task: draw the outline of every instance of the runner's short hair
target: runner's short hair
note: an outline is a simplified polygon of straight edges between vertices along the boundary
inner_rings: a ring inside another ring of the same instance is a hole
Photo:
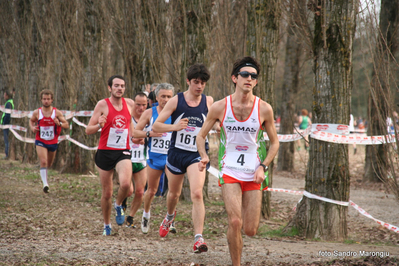
[[[193,79],[199,79],[203,81],[203,82],[207,82],[210,78],[210,73],[206,66],[204,64],[198,63],[191,66],[190,67],[187,72],[187,78],[189,81]]]
[[[42,99],[42,96],[45,95],[51,95],[51,99],[54,99],[54,95],[52,91],[48,89],[43,89],[40,93],[40,99]]]
[[[249,56],[241,58],[240,58],[235,61],[233,65],[233,70],[232,68],[231,76],[237,76],[240,71],[240,69],[246,66],[252,67],[256,69],[258,75],[260,74],[261,66],[259,62],[254,58]]]
[[[108,82],[107,82],[109,87],[112,87],[113,83],[113,80],[116,78],[120,79],[126,82],[123,76],[119,75],[115,75],[111,76],[108,80]]]
[[[158,96],[159,91],[162,89],[167,90],[171,90],[174,95],[174,86],[168,83],[162,83],[160,84],[159,84],[155,90],[155,95]]]
[[[135,100],[137,96],[142,97],[148,98],[147,97],[147,95],[143,92],[139,92],[135,94],[133,98]]]

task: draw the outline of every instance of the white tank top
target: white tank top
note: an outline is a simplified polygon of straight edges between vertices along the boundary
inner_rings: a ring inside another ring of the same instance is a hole
[[[259,141],[263,139],[263,131],[260,123],[259,110],[259,103],[260,99],[256,96],[252,110],[248,118],[242,121],[237,119],[234,114],[231,103],[231,95],[226,98],[226,107],[224,116],[221,125],[221,137],[220,148],[224,153],[219,165],[221,166],[221,173],[231,176],[242,181],[253,181],[254,173],[260,164],[259,151]]]
[[[131,161],[134,163],[145,163],[147,158],[146,157],[146,152],[145,145],[143,144],[134,144],[130,139],[131,154],[132,152]],[[132,118],[132,122],[134,126],[135,129],[137,124],[137,123],[133,117]],[[143,129],[143,131],[146,131],[146,129]]]

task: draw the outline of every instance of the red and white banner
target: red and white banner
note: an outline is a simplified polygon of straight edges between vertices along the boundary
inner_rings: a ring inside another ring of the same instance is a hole
[[[312,124],[312,132],[323,132],[335,134],[344,135],[349,135],[349,127],[348,125],[336,124],[330,124],[326,123],[324,124]]]

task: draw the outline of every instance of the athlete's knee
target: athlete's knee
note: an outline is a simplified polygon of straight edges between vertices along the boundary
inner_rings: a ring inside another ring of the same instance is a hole
[[[141,189],[136,189],[135,192],[135,197],[142,198],[143,198],[144,194],[144,188],[139,188]]]
[[[198,189],[196,190],[192,190],[191,193],[191,200],[194,201],[202,201],[203,199],[203,194],[202,189]]]
[[[112,198],[112,190],[103,190],[102,193],[102,198],[106,200],[108,200]]]
[[[167,197],[171,199],[175,200],[179,198],[181,194],[181,190],[180,192],[178,191],[173,191],[169,190],[168,192],[168,196]]]
[[[157,191],[157,188],[152,187],[148,187],[147,191],[146,192],[150,197],[154,197]]]
[[[120,189],[124,191],[129,191],[131,190],[131,186],[129,182],[121,182],[120,185]]]
[[[47,168],[48,167],[48,163],[46,158],[41,158],[39,159],[40,163],[40,167],[43,168]]]
[[[133,194],[134,188],[132,183],[129,188],[129,190],[127,196],[128,197],[129,197]]]
[[[252,236],[256,235],[257,231],[257,227],[252,227],[254,226],[248,227],[250,226],[244,226],[244,232],[246,235],[251,237]]]
[[[235,231],[241,231],[242,225],[242,219],[241,219],[238,217],[234,217],[229,220],[229,227],[233,229]]]

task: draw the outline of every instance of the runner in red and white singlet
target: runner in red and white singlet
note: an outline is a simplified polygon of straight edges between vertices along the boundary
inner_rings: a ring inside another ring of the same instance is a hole
[[[126,99],[122,98],[122,110],[118,111],[115,109],[109,99],[105,99],[108,107],[108,112],[107,121],[102,129],[98,149],[101,150],[130,150],[129,137],[129,131],[131,120],[131,116],[125,100]],[[100,169],[102,167],[99,165]]]
[[[37,123],[39,129],[36,133],[36,137],[35,140],[40,142],[46,145],[51,145],[58,144],[58,138],[61,132],[61,127],[57,126],[54,121],[56,117],[56,112],[57,108],[53,107],[51,112],[51,116],[44,116],[42,109],[43,108],[38,108],[38,113],[39,115]],[[36,145],[38,145],[37,142]]]
[[[61,111],[52,106],[54,96],[52,91],[46,89],[41,91],[40,96],[42,104],[42,107],[35,110],[29,122],[31,131],[36,134],[35,143],[37,152],[40,162],[40,174],[43,184],[43,191],[48,194],[49,191],[49,187],[47,179],[47,170],[53,163],[58,145],[58,139],[62,128],[68,129],[69,125],[61,112]]]
[[[112,207],[111,201],[113,192],[113,175],[114,169],[117,171],[120,185],[115,203],[116,217],[116,221],[118,225],[123,225],[125,218],[124,212],[121,205],[124,199],[133,194],[133,187],[131,178],[132,170],[130,146],[130,140],[132,136],[133,126],[131,122],[134,103],[132,99],[123,98],[125,90],[125,81],[123,77],[118,75],[114,75],[108,79],[108,89],[111,94],[109,98],[101,100],[97,103],[92,116],[86,129],[86,134],[96,134],[101,128],[101,134],[98,149],[95,158],[95,162],[98,168],[102,187],[102,191],[101,204],[104,221],[104,226],[103,235],[111,235],[111,225],[110,218]]]

